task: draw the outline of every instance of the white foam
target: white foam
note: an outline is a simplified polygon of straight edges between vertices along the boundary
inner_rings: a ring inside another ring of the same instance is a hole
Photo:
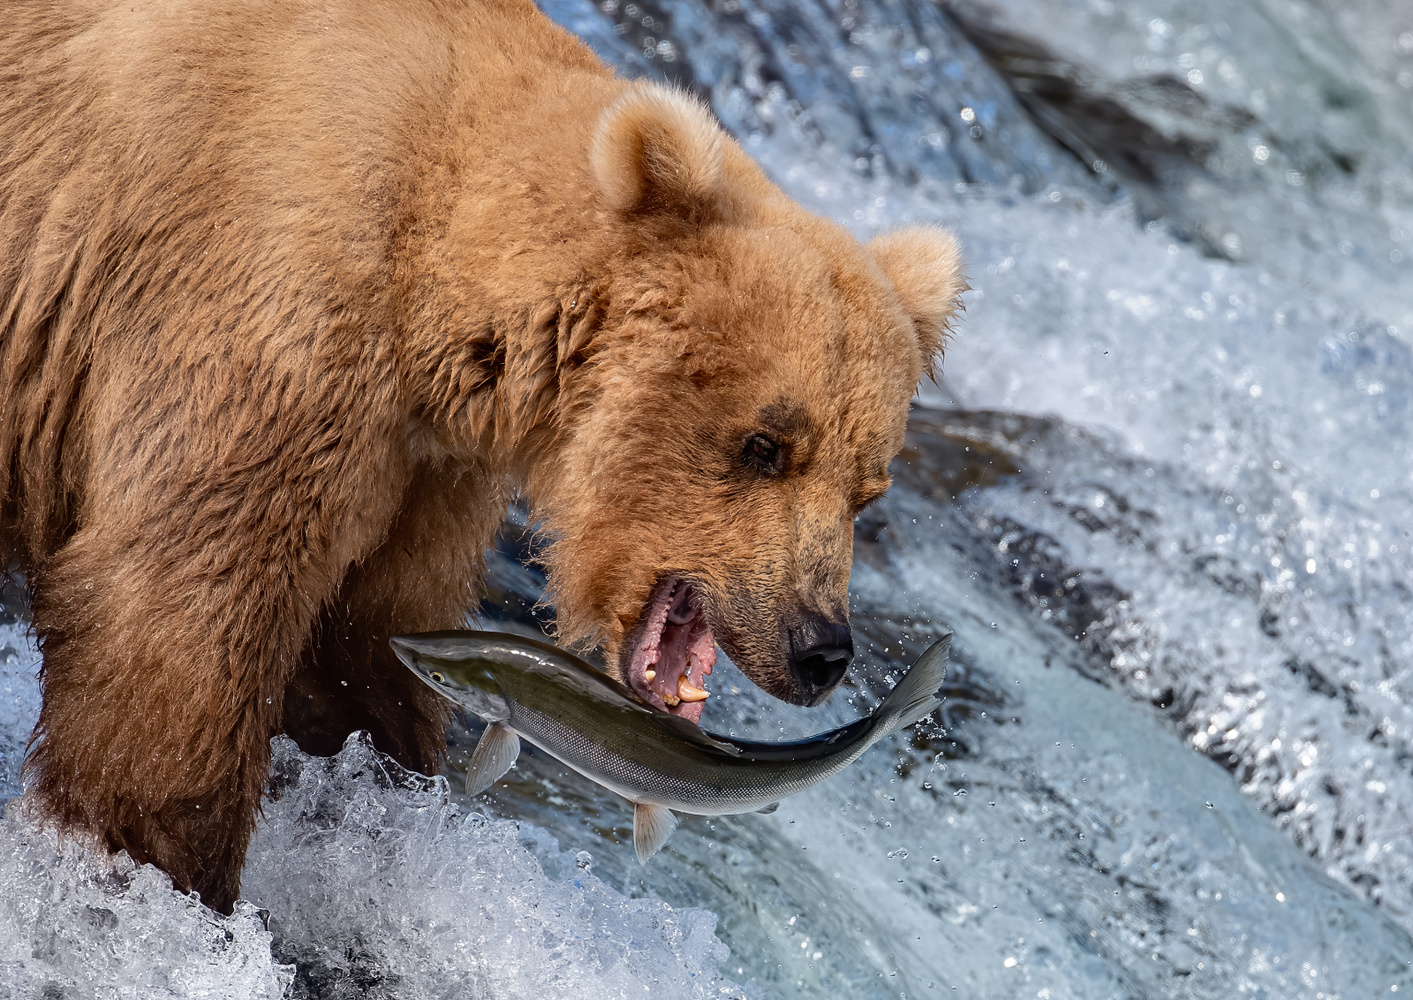
[[[467,813],[449,802],[447,780],[406,773],[375,753],[365,736],[355,735],[334,759],[309,758],[286,739],[276,739],[274,770],[280,787],[251,846],[242,885],[243,895],[271,910],[277,953],[327,984],[372,979],[407,996],[618,998],[702,998],[742,992],[716,969],[728,952],[714,936],[716,916],[698,909],[675,910],[657,899],[629,899],[590,873],[572,868],[565,878],[552,878],[522,842],[520,824]]]
[[[136,866],[125,853],[112,857],[70,838],[62,840],[24,815],[21,800],[10,800],[0,821],[0,997],[252,998],[282,998],[293,980],[294,970],[272,959],[270,936],[255,905],[240,902],[231,916],[216,915],[195,898],[175,891],[166,875],[150,865]]]

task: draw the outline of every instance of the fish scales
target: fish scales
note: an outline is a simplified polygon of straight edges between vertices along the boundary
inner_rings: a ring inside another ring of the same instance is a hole
[[[475,794],[498,780],[515,761],[521,736],[584,776],[635,803],[634,844],[643,863],[663,845],[677,823],[670,810],[703,815],[719,815],[769,809],[781,799],[843,770],[877,741],[933,712],[942,702],[938,692],[945,677],[951,634],[946,634],[918,659],[871,716],[804,740],[767,742],[746,741],[707,732],[688,721],[645,705],[626,687],[569,653],[537,640],[497,633],[462,631],[393,638],[392,645],[399,658],[431,687],[488,723],[468,770],[468,791]]]
[[[714,815],[748,812],[792,794],[848,766],[867,748],[857,743],[849,752],[837,754],[829,771],[815,776],[801,766],[783,766],[759,762],[751,769],[760,772],[748,776],[738,785],[725,775],[712,782],[706,775],[713,773],[710,763],[703,766],[701,778],[666,773],[646,767],[608,748],[549,715],[518,704],[512,708],[511,723],[526,739],[557,759],[631,801],[644,801],[695,814]]]

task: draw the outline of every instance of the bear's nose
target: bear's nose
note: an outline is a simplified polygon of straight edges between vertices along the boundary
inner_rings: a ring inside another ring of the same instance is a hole
[[[821,703],[841,680],[852,658],[854,652],[851,631],[847,623],[832,622],[817,613],[809,612],[788,628],[790,648],[790,669],[800,694],[799,703],[811,706]]]

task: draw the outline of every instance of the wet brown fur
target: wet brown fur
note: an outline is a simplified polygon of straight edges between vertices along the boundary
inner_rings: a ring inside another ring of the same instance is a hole
[[[43,708],[28,763],[27,799],[63,824],[160,866],[215,908],[231,907],[266,776],[270,736],[286,729],[311,751],[330,753],[357,727],[410,767],[434,769],[443,748],[444,709],[388,653],[388,635],[458,625],[473,600],[479,560],[513,491],[526,491],[553,540],[547,562],[564,638],[619,648],[664,573],[696,580],[721,644],[762,686],[790,698],[782,650],[784,623],[802,607],[844,617],[853,513],[885,487],[915,382],[930,364],[961,286],[955,249],[943,233],[909,230],[867,247],[794,205],[685,97],[614,78],[583,45],[550,23],[526,0],[291,3],[16,3],[0,28],[0,560],[16,560],[34,588],[34,626],[43,649]],[[781,439],[788,467],[768,476],[741,464],[742,440],[760,431]]]

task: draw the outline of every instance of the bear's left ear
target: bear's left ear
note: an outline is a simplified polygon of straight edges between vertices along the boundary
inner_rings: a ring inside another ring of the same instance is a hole
[[[935,379],[937,361],[942,351],[952,317],[960,306],[959,297],[968,287],[962,273],[963,262],[954,237],[945,230],[927,227],[912,227],[878,236],[868,244],[884,273],[892,283],[904,308],[913,320],[925,374]]]
[[[653,84],[636,84],[606,109],[600,119],[590,148],[590,163],[595,180],[606,202],[616,211],[664,211],[687,218],[697,217],[716,203],[722,186],[723,133],[708,110],[688,95]]]

